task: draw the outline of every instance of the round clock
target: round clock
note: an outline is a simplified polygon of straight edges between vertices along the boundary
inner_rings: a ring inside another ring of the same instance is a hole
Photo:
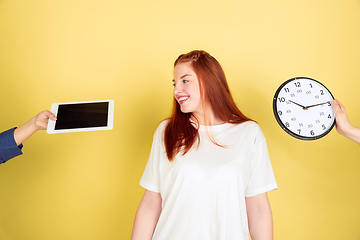
[[[334,98],[330,91],[321,83],[313,79],[305,77],[298,77],[285,81],[277,90],[273,99],[273,111],[276,119],[281,128],[294,137],[303,140],[315,140],[323,137],[331,131],[335,124],[335,112],[331,104],[331,103]]]

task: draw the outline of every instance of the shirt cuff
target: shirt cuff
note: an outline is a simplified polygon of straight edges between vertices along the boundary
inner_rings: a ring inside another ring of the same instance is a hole
[[[5,162],[12,158],[22,154],[22,150],[23,146],[21,143],[18,147],[17,145],[14,138],[14,130],[17,128],[13,128],[8,130],[1,133],[0,134],[0,164]]]

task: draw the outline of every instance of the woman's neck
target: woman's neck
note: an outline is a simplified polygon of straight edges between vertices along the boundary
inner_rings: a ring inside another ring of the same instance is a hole
[[[225,122],[217,118],[213,113],[209,114],[209,116],[205,117],[204,115],[200,116],[193,113],[192,116],[193,117],[195,118],[200,125],[208,126],[224,124]]]

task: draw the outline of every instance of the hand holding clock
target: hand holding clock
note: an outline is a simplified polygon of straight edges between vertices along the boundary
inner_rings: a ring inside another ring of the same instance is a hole
[[[332,100],[332,104],[335,110],[336,118],[336,125],[335,125],[338,132],[340,134],[360,144],[360,128],[358,128],[352,125],[349,120],[344,106],[337,100]]]

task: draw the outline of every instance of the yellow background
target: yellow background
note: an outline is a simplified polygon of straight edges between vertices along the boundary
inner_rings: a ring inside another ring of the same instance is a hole
[[[301,76],[311,77],[325,84],[344,105],[353,124],[360,127],[359,97],[360,81],[360,0],[262,0],[248,1],[242,0],[204,1],[184,0],[0,0],[0,96],[1,106],[0,131],[20,125],[42,110],[49,109],[52,103],[61,102],[115,99],[115,118],[113,131],[105,131],[49,135],[44,131],[38,132],[24,143],[23,155],[0,166],[0,240],[96,240],[129,239],[136,210],[144,190],[138,184],[148,158],[154,131],[161,120],[169,116],[172,104],[172,74],[173,62],[179,54],[195,49],[205,49],[217,58],[224,68],[234,97],[240,109],[248,116],[258,121],[265,134],[279,189],[269,194],[274,216],[275,239],[307,240],[312,239],[337,239],[360,240],[360,146],[338,134],[335,129],[324,138],[311,142],[298,140],[285,133],[277,124],[272,111],[272,98],[279,85],[292,77]]]

